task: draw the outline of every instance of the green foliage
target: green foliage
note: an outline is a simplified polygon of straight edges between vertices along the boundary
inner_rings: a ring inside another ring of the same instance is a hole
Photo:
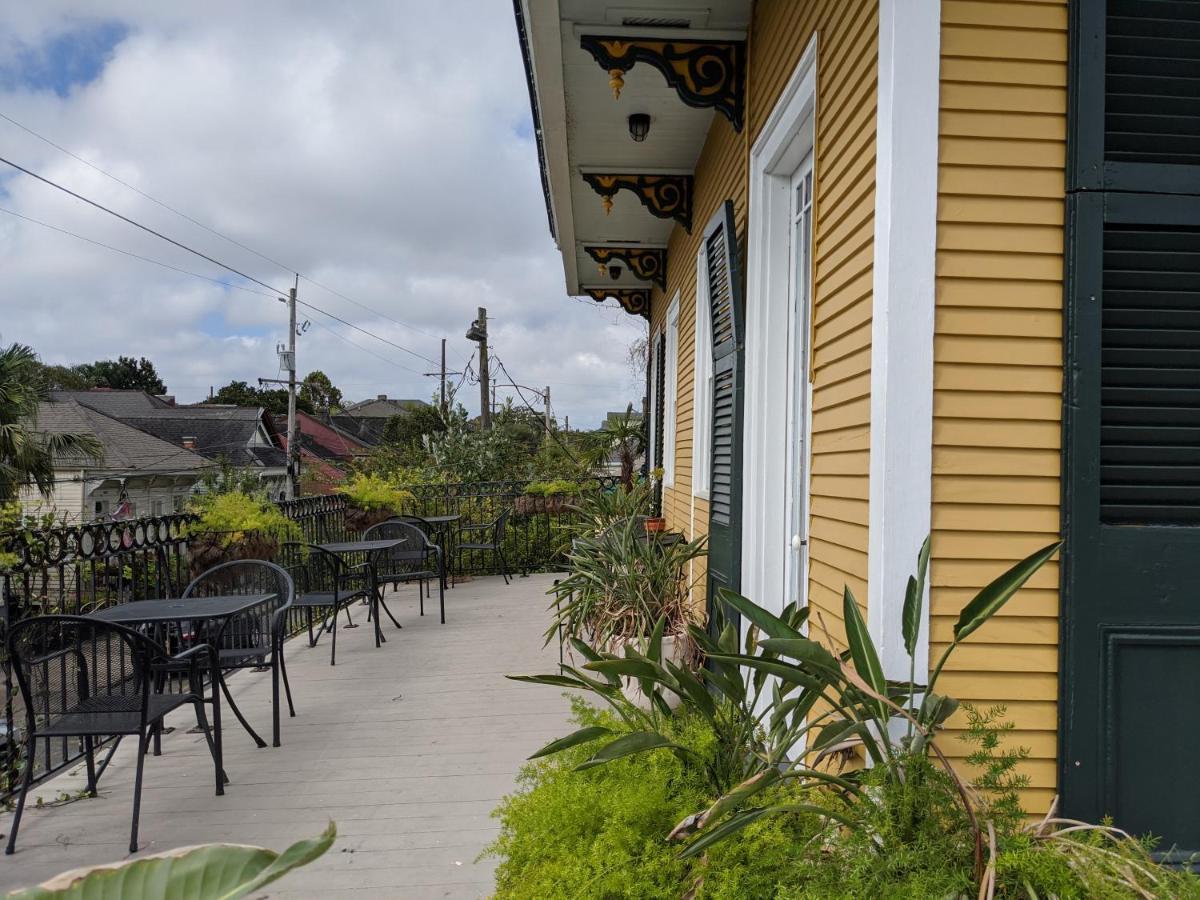
[[[79,458],[80,464],[101,458],[102,448],[91,434],[56,433],[39,432],[37,426],[39,403],[51,399],[51,388],[38,357],[30,347],[15,343],[0,350],[0,503],[15,500],[26,486],[33,486],[44,496],[50,497],[55,480],[55,460],[64,456]]]
[[[227,547],[245,540],[250,533],[268,534],[280,542],[293,541],[304,542],[304,534],[299,524],[285,516],[276,505],[259,494],[249,494],[237,491],[214,494],[200,494],[193,497],[189,505],[190,510],[199,518],[186,526],[186,532],[191,535],[202,534],[220,535],[220,544]]]
[[[578,536],[567,556],[567,575],[551,589],[556,599],[552,607],[553,619],[546,633],[547,642],[560,631],[575,638],[587,635],[596,647],[611,647],[615,641],[649,635],[658,620],[665,620],[668,634],[685,635],[688,625],[696,622],[699,614],[692,599],[691,562],[705,554],[705,540],[673,542],[648,539],[641,521],[633,517],[616,521],[598,532]]]
[[[384,442],[391,448],[408,455],[410,466],[425,461],[427,454],[425,445],[427,436],[436,435],[445,431],[447,427],[446,419],[437,403],[424,406],[416,406],[403,413],[393,416],[387,420],[383,433]]]
[[[794,849],[813,831],[814,820],[799,816],[782,816],[746,829],[740,841],[717,848],[702,862],[681,860],[672,845],[662,839],[680,817],[706,797],[707,783],[670,751],[655,750],[579,771],[589,755],[584,746],[524,766],[518,780],[519,791],[504,800],[494,814],[502,822],[499,837],[484,853],[501,858],[496,877],[496,900],[596,900],[614,898],[677,900],[691,885],[697,889],[696,897],[729,900],[772,897],[778,885],[792,882],[798,859]],[[671,739],[703,756],[713,749],[713,737],[702,720],[684,715],[672,723]],[[574,700],[576,724],[621,733],[624,727],[618,717],[598,712]]]
[[[325,853],[336,838],[336,826],[331,822],[323,834],[315,839],[297,842],[281,853],[251,846],[228,844],[212,844],[181,848],[156,855],[68,872],[36,887],[12,893],[7,896],[19,900],[118,900],[131,897],[148,900],[233,900],[251,895],[294,869],[307,865]]]
[[[524,487],[527,495],[547,497],[554,496],[575,496],[582,493],[582,487],[579,483],[563,479],[556,479],[551,481],[541,482],[531,482]]]
[[[216,391],[206,403],[247,407],[263,407],[268,412],[274,415],[282,415],[287,413],[288,405],[288,391],[284,388],[255,388],[243,381],[233,381]],[[306,398],[297,396],[297,410],[312,414],[316,411]]]
[[[261,492],[261,483],[256,472],[252,469],[235,467],[226,455],[219,454],[215,465],[206,467],[203,471],[199,484],[204,492],[211,495],[233,492],[253,495]]]
[[[103,360],[69,366],[56,365],[43,367],[43,377],[52,388],[66,390],[86,390],[97,387],[118,390],[141,390],[154,395],[166,393],[167,389],[151,361],[143,357],[135,360],[131,357],[119,356],[117,360]]]
[[[350,503],[357,508],[370,511],[398,511],[405,502],[412,499],[412,493],[379,475],[356,473],[342,488]]]
[[[981,711],[968,704],[963,704],[968,726],[960,739],[976,747],[966,758],[968,764],[980,772],[972,782],[982,801],[980,808],[982,817],[993,822],[997,829],[1005,833],[1014,832],[1023,822],[1025,814],[1020,801],[1020,791],[1029,786],[1030,777],[1019,773],[1018,768],[1021,762],[1029,757],[1029,749],[1021,747],[1002,748],[1003,737],[1014,729],[1013,723],[1004,719],[1007,708],[1000,704]]]
[[[333,385],[329,377],[322,370],[314,370],[306,375],[299,386],[298,395],[298,407],[301,400],[312,410],[318,413],[328,414],[341,408],[343,399],[341,391]]]

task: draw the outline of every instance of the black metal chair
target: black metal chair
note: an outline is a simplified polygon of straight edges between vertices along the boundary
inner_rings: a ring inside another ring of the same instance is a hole
[[[87,790],[96,797],[98,783],[124,735],[137,735],[139,743],[136,762],[130,852],[136,852],[144,762],[153,729],[173,710],[192,703],[213,755],[217,794],[221,792],[223,774],[217,767],[214,740],[204,708],[201,665],[211,665],[213,649],[207,644],[197,644],[177,656],[169,656],[155,641],[125,626],[84,617],[55,615],[31,617],[12,625],[9,640],[11,666],[15,672],[26,715],[25,764],[6,854],[13,854],[28,790],[31,786],[37,740],[59,742],[63,757],[70,759],[68,738],[82,739],[87,769]],[[164,666],[177,671],[186,662],[187,691],[164,693],[154,690]],[[114,736],[116,740],[98,769],[95,758],[96,745]],[[214,720],[219,722],[219,695],[214,693]]]
[[[441,547],[429,541],[427,533],[412,521],[397,519],[388,520],[371,527],[364,535],[364,540],[401,540],[405,542],[394,548],[375,552],[372,561],[378,588],[380,605],[396,626],[401,627],[383,601],[383,588],[390,583],[394,588],[405,583],[418,582],[419,613],[424,616],[424,601],[429,581],[436,581],[439,586],[440,623],[445,625],[445,573],[444,556]]]
[[[350,617],[349,607],[356,601],[370,598],[375,593],[370,566],[366,564],[350,565],[340,556],[313,545],[288,542],[283,546],[296,560],[289,568],[297,589],[291,608],[305,612],[310,647],[314,647],[326,630],[331,633],[331,666],[336,664],[337,623],[338,613],[345,611],[349,627],[356,627]],[[314,634],[314,610],[323,611],[320,629]],[[304,553],[308,557],[300,560]]]
[[[506,584],[509,583],[508,565],[503,550],[503,545],[507,522],[512,508],[505,508],[493,522],[471,525],[459,526],[459,539],[456,545],[458,560],[457,571],[462,571],[461,559],[463,551],[490,551],[493,556],[493,561],[498,563]],[[465,535],[480,534],[490,537],[490,541],[486,540],[465,541],[461,538]]]
[[[283,650],[289,611],[293,606],[295,591],[293,580],[286,570],[272,562],[248,559],[224,563],[204,571],[185,588],[182,598],[233,595],[275,594],[275,599],[229,622],[218,633],[197,636],[217,649],[221,673],[247,668],[258,669],[270,667],[272,676],[273,746],[280,746],[280,704],[279,689],[281,676],[291,718],[295,713]],[[222,676],[220,686],[233,712],[261,746],[266,744],[247,725]]]

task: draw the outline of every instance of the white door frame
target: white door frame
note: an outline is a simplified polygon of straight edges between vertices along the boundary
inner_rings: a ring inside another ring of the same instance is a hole
[[[789,406],[789,351],[788,330],[792,304],[779,298],[790,298],[790,176],[815,146],[817,37],[813,36],[751,151],[748,231],[748,278],[745,349],[746,401],[744,432],[742,586],[744,595],[770,610],[780,611],[785,603],[788,521],[785,491],[779,489],[787,479],[788,417],[777,414]]]

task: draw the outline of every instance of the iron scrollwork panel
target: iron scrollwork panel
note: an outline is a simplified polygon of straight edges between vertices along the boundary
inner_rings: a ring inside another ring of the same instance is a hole
[[[658,69],[686,105],[696,108],[714,108],[727,118],[738,132],[742,131],[744,120],[745,46],[744,41],[701,41],[628,39],[610,36],[583,35],[580,44],[610,75],[610,86],[618,99],[624,83],[622,75],[639,62],[646,62]]]
[[[611,211],[613,197],[622,189],[630,190],[655,217],[677,220],[690,234],[691,229],[693,176],[682,174],[614,174],[582,173],[583,180],[601,197],[606,213]]]
[[[609,297],[616,299],[628,314],[640,316],[648,320],[650,316],[650,302],[651,290],[643,288],[618,288],[614,289],[604,288],[590,288],[584,287],[585,293],[597,302],[603,303]]]
[[[634,247],[621,247],[585,245],[584,250],[604,269],[613,262],[624,262],[634,275],[641,279],[651,281],[665,289],[666,285],[666,248]],[[602,271],[600,275],[606,275],[607,271]]]

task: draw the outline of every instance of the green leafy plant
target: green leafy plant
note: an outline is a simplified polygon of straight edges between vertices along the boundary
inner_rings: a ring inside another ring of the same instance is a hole
[[[546,633],[547,642],[560,633],[569,637],[586,637],[594,647],[611,648],[628,639],[649,636],[659,619],[665,620],[666,633],[678,639],[686,639],[688,625],[697,622],[701,615],[692,598],[691,562],[705,554],[705,539],[677,542],[648,539],[638,518],[619,519],[598,532],[577,536],[567,557],[568,574],[553,587],[552,622]]]
[[[341,488],[349,502],[360,509],[371,511],[385,511],[391,513],[399,512],[404,503],[413,499],[412,493],[399,485],[379,475],[362,473],[357,473]]]
[[[526,485],[525,494],[542,497],[563,496],[572,496],[582,494],[583,486],[577,482],[561,479],[555,479],[551,481],[542,482],[534,481]]]
[[[281,853],[258,847],[230,844],[215,844],[185,847],[138,859],[70,871],[35,887],[7,894],[10,900],[119,900],[136,897],[140,900],[235,900],[250,895],[295,869],[310,863],[326,852],[336,838],[336,828],[332,821],[323,834],[315,839],[297,842]]]
[[[251,534],[269,534],[279,541],[304,541],[303,532],[299,524],[283,514],[276,505],[261,495],[236,492],[215,494],[203,494],[193,497],[189,506],[197,518],[184,527],[187,535],[208,534],[220,535],[222,545],[227,547],[246,540]]]

